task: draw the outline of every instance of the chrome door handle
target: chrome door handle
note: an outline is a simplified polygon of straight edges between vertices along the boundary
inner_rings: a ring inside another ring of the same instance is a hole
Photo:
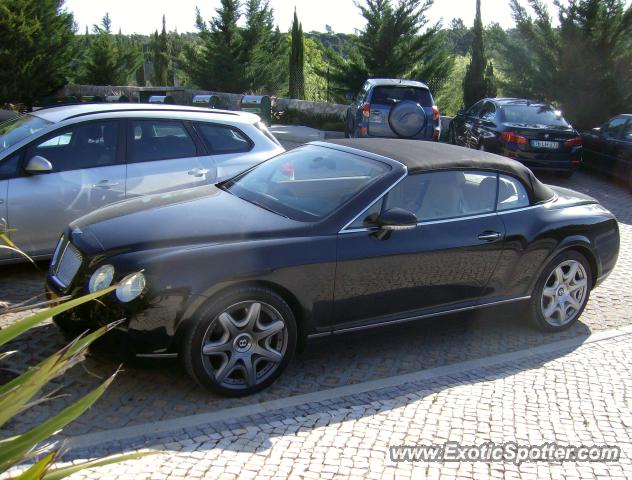
[[[108,189],[119,185],[121,184],[118,182],[112,182],[108,180],[103,180],[91,186],[94,188],[104,189]]]
[[[207,174],[210,171],[207,169],[199,168],[195,168],[189,171],[188,170],[188,175],[190,175],[196,177],[201,177]]]
[[[502,234],[498,232],[487,231],[478,235],[478,239],[480,240],[489,241],[494,241],[500,239],[502,236]]]

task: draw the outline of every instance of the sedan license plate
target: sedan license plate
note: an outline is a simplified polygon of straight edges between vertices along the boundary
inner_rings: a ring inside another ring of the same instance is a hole
[[[557,149],[559,148],[559,142],[551,141],[531,140],[531,145],[536,148]]]

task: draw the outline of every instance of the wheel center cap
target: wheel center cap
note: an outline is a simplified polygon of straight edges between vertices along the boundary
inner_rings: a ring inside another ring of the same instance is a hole
[[[565,293],[565,289],[562,287],[560,287],[557,293],[559,297],[563,296]]]
[[[248,351],[252,347],[253,341],[252,336],[247,333],[242,333],[235,338],[233,344],[235,351],[242,353]]]

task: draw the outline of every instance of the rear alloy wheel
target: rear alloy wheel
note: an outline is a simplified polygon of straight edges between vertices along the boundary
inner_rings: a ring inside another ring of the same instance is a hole
[[[590,265],[584,256],[574,251],[569,251],[561,254],[552,261],[543,272],[535,288],[531,301],[532,316],[535,323],[539,328],[548,331],[560,331],[570,327],[581,315],[588,301],[592,286]]]
[[[275,381],[290,361],[296,348],[296,325],[291,309],[283,299],[271,290],[255,287],[245,287],[218,298],[202,309],[186,332],[182,352],[186,369],[199,384],[216,393],[229,396],[242,396],[251,394],[265,388]]]

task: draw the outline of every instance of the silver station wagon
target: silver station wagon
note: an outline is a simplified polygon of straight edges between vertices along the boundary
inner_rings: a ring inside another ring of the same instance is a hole
[[[62,231],[68,223],[93,210],[127,198],[214,183],[230,177],[285,150],[255,115],[243,112],[225,111],[183,106],[136,104],[82,104],[40,110],[0,124],[0,229],[9,233],[9,237],[14,244],[34,258],[45,258],[51,255]],[[0,264],[22,259],[16,252],[0,248]]]

